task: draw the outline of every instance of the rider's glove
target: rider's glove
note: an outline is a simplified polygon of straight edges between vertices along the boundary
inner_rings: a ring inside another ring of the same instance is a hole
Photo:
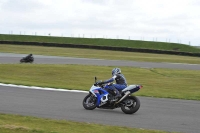
[[[101,85],[105,83],[104,82],[100,82],[97,84]]]
[[[100,86],[105,83],[101,81],[99,82],[97,82],[93,85],[98,85]]]

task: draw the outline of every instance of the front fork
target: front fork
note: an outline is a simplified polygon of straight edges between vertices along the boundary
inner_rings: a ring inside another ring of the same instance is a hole
[[[89,103],[94,102],[95,98],[96,98],[94,94],[90,93],[90,96],[88,101]]]

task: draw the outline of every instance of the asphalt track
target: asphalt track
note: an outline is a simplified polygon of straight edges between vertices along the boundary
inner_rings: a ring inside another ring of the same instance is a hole
[[[92,111],[85,110],[82,106],[82,101],[86,93],[80,92],[69,92],[45,90],[30,89],[19,87],[0,86],[0,112],[2,113],[17,114],[34,116],[46,118],[62,119],[85,122],[104,124],[132,127],[136,128],[153,129],[168,131],[173,131],[187,133],[200,133],[200,101],[168,99],[160,98],[139,97],[141,103],[141,107],[138,112],[132,115],[127,115],[123,113],[120,109],[110,110],[96,109]],[[0,63],[19,63],[19,58],[23,55],[13,56],[15,54],[0,54]],[[63,61],[67,61],[66,57],[60,60],[58,57],[53,57],[39,56],[35,63],[45,63],[44,61],[55,64]],[[194,66],[199,66],[199,65],[188,65],[187,68],[192,70]],[[98,63],[98,61],[87,59],[79,59],[86,63],[85,60],[93,61]],[[69,58],[69,59],[73,61],[73,58]],[[12,61],[8,61],[9,58]],[[69,64],[73,64],[72,62]],[[100,60],[103,61],[107,60]]]
[[[112,60],[94,59],[82,58],[64,57],[50,56],[34,55],[35,59],[34,63],[37,64],[78,64],[91,65],[110,66],[128,66],[132,67],[151,68],[166,68],[177,69],[196,70],[200,70],[200,64],[189,64],[171,63],[163,63],[145,62],[126,61],[118,60]],[[4,53],[0,53],[0,63],[19,63],[19,60],[26,55],[24,54],[20,54]]]

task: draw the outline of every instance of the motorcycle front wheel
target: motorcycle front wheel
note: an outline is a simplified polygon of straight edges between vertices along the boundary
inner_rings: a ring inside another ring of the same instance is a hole
[[[31,60],[30,63],[33,63],[35,61]]]
[[[88,94],[83,100],[83,107],[88,110],[92,110],[96,108],[96,106],[97,98],[92,94]]]
[[[34,58],[32,56],[29,60],[30,63],[33,63],[34,62]]]
[[[128,97],[124,100],[122,102],[123,104],[121,106],[121,110],[126,114],[132,114],[138,111],[140,107],[140,100],[135,96],[130,96]]]

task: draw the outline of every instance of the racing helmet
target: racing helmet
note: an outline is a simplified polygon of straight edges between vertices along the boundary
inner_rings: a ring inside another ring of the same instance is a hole
[[[112,71],[112,76],[117,75],[115,74],[120,74],[121,73],[121,69],[119,68],[114,68]]]

